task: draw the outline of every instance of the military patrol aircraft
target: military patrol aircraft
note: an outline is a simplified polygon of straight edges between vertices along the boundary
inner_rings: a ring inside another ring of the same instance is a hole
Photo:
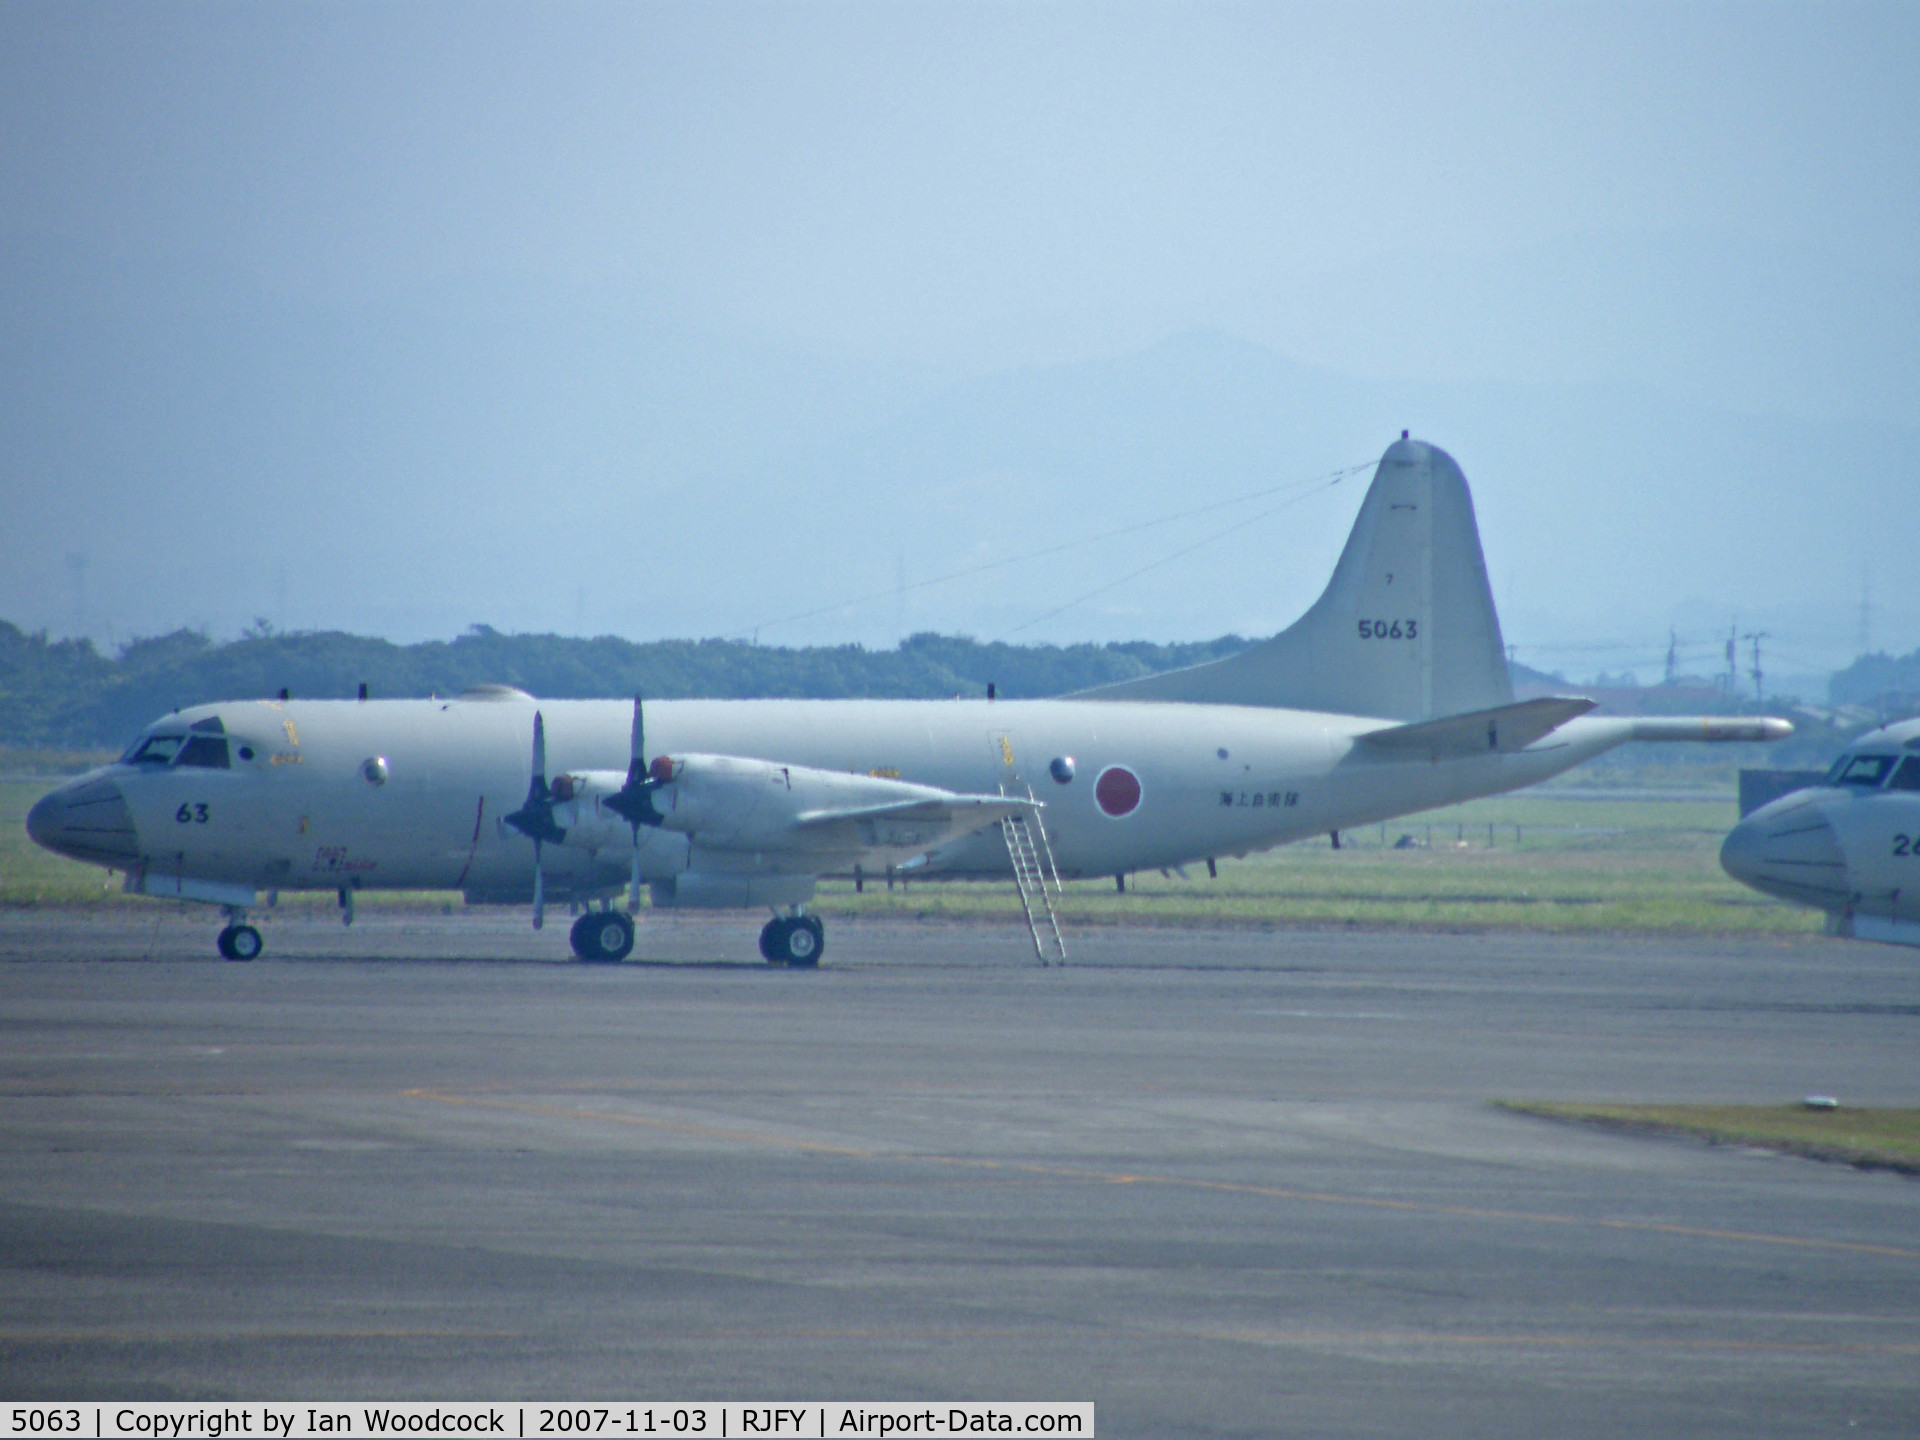
[[[571,934],[581,959],[617,960],[630,951],[639,887],[648,885],[653,906],[770,908],[761,953],[794,966],[818,963],[824,931],[806,907],[822,874],[1016,879],[1042,960],[1065,957],[1047,897],[1063,877],[1114,876],[1229,857],[1537,782],[1629,740],[1774,740],[1791,729],[1777,719],[1593,718],[1586,698],[1514,699],[1467,484],[1447,453],[1404,436],[1384,453],[1327,589],[1294,626],[1230,659],[1047,700],[869,701],[541,701],[510,687],[482,687],[452,699],[369,701],[244,700],[190,707],[149,725],[119,761],[68,783],[32,808],[28,830],[45,847],[124,872],[127,891],[221,907],[220,953],[251,960],[262,942],[247,916],[263,892],[334,889],[347,921],[362,889],[461,889],[470,903],[531,903],[537,929],[549,896],[587,907]]]
[[[1753,811],[1728,834],[1721,849],[1721,864],[1731,876],[1762,892],[1825,911],[1828,935],[1920,946],[1920,718],[1889,725],[1862,735],[1816,786],[1795,791]]]

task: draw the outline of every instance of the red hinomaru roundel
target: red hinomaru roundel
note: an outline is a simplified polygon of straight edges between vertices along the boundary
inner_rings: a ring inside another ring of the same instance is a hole
[[[1123,766],[1113,765],[1103,770],[1097,778],[1094,788],[1094,798],[1101,811],[1111,817],[1118,818],[1128,815],[1138,807],[1143,792],[1138,777],[1129,769]]]

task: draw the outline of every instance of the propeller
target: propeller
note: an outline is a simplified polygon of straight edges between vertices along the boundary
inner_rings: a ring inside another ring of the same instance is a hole
[[[536,869],[533,908],[533,927],[538,931],[544,924],[544,884],[542,849],[544,842],[563,843],[567,832],[554,821],[555,800],[546,778],[546,748],[543,716],[536,711],[534,722],[531,776],[527,798],[521,809],[504,817],[504,822],[531,838],[534,844]]]
[[[605,807],[628,821],[633,831],[634,851],[628,901],[629,912],[637,912],[639,906],[640,864],[639,828],[643,824],[658,827],[664,818],[654,809],[650,793],[665,783],[665,779],[649,772],[644,757],[644,725],[642,696],[635,694],[631,729],[629,770],[621,789],[603,802]]]

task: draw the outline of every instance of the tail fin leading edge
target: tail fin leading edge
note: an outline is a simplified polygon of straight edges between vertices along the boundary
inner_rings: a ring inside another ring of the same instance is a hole
[[[1277,707],[1418,721],[1511,705],[1512,689],[1468,487],[1459,466],[1444,451],[1422,442],[1401,440],[1387,448],[1328,586],[1316,603],[1288,629],[1236,656],[1203,665],[1100,687],[1079,694],[1086,699],[1151,700]]]

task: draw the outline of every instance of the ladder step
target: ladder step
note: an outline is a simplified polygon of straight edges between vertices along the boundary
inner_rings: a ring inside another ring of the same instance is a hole
[[[1053,868],[1050,845],[1046,849],[1046,866],[1042,865],[1026,816],[1016,814],[1002,818],[1001,827],[1011,867],[1038,958],[1043,966],[1058,963],[1064,964],[1066,957],[1064,942],[1051,901],[1047,871]],[[1056,869],[1052,877],[1054,890],[1060,888]],[[1040,837],[1042,845],[1047,845],[1043,826]]]

